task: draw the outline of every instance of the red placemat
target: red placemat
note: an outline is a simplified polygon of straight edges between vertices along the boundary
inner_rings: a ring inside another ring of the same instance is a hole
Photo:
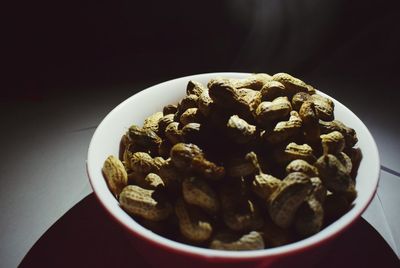
[[[151,266],[134,250],[124,230],[115,224],[99,204],[94,194],[90,194],[71,209],[52,226],[35,244],[21,262],[20,267],[147,267]],[[332,243],[326,256],[316,266],[325,268],[334,267],[400,267],[400,261],[390,247],[374,228],[361,218]],[[167,263],[164,267],[168,267]]]

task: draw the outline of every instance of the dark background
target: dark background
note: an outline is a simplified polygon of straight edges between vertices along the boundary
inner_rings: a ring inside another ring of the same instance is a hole
[[[48,94],[61,89],[75,90],[92,89],[99,85],[106,87],[119,84],[130,85],[145,81],[156,82],[189,74],[217,71],[274,72],[286,71],[314,83],[325,85],[323,81],[350,79],[353,83],[357,81],[384,81],[389,84],[396,83],[399,58],[399,10],[395,1],[355,1],[335,0],[323,1],[301,0],[268,0],[180,1],[176,0],[162,1],[105,1],[83,0],[78,2],[64,1],[47,1],[13,2],[13,7],[4,9],[6,13],[2,42],[6,45],[3,62],[6,68],[5,83],[0,95],[3,100],[27,98],[32,99],[44,97]]]

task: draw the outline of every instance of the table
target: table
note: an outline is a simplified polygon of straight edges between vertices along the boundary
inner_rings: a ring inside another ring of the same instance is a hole
[[[155,82],[149,81],[132,85],[119,85],[109,88],[97,87],[93,90],[82,91],[78,98],[75,93],[67,90],[60,90],[56,96],[49,95],[42,99],[10,101],[1,105],[1,115],[7,115],[2,120],[3,125],[14,131],[1,133],[3,154],[1,167],[2,173],[2,186],[0,190],[0,206],[2,213],[0,224],[0,267],[16,267],[42,235],[47,236],[53,224],[63,217],[66,212],[78,209],[75,205],[88,198],[94,207],[89,183],[86,175],[85,166],[87,150],[93,132],[103,117],[117,104],[131,95]],[[397,223],[400,219],[400,212],[397,207],[400,197],[397,193],[400,189],[399,167],[385,158],[389,155],[400,160],[400,152],[395,150],[396,146],[387,146],[398,142],[392,139],[393,129],[377,129],[375,124],[367,124],[375,118],[367,118],[366,123],[371,129],[381,151],[382,163],[381,178],[376,196],[363,216],[364,221],[362,225],[370,224],[383,238],[397,256],[400,256],[400,227]],[[362,109],[355,111],[364,119]],[[70,235],[80,235],[76,232]]]

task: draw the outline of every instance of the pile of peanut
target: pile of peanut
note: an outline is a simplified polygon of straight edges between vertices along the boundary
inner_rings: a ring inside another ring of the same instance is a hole
[[[348,211],[357,195],[355,188],[355,179],[362,152],[356,147],[357,139],[355,131],[334,118],[334,104],[330,99],[319,95],[313,87],[286,73],[278,73],[272,76],[260,72],[241,79],[218,77],[209,81],[206,86],[194,81],[188,81],[186,90],[187,94],[177,105],[171,104],[146,119],[142,126],[132,125],[122,138],[119,157],[109,156],[103,165],[103,173],[110,189],[119,201],[121,207],[143,226],[163,236],[183,243],[223,250],[251,250],[269,248],[287,244],[315,234]]]

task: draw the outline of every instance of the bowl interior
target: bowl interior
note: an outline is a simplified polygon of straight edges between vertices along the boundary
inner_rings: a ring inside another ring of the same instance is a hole
[[[338,101],[329,96],[335,102],[335,118],[356,130],[359,140],[357,146],[361,148],[363,154],[363,158],[358,171],[356,188],[358,192],[358,196],[354,202],[354,207],[338,220],[313,236],[291,244],[275,248],[255,251],[237,252],[222,251],[200,248],[179,243],[160,236],[146,229],[140,225],[119,207],[118,203],[109,190],[101,172],[104,160],[111,154],[118,156],[120,138],[132,124],[142,125],[145,118],[157,111],[161,111],[164,105],[175,103],[185,95],[186,85],[189,80],[194,80],[206,84],[212,78],[219,76],[238,78],[242,78],[250,75],[245,73],[210,73],[184,77],[168,81],[148,88],[132,96],[113,109],[103,120],[97,128],[93,136],[88,149],[87,168],[90,182],[95,193],[102,204],[116,220],[136,235],[160,244],[173,250],[183,251],[192,254],[198,254],[211,257],[238,258],[249,258],[282,254],[311,247],[333,236],[347,227],[358,218],[368,205],[374,196],[378,182],[380,165],[378,152],[375,141],[367,128],[358,117]],[[327,95],[319,91],[318,93],[327,97]]]

